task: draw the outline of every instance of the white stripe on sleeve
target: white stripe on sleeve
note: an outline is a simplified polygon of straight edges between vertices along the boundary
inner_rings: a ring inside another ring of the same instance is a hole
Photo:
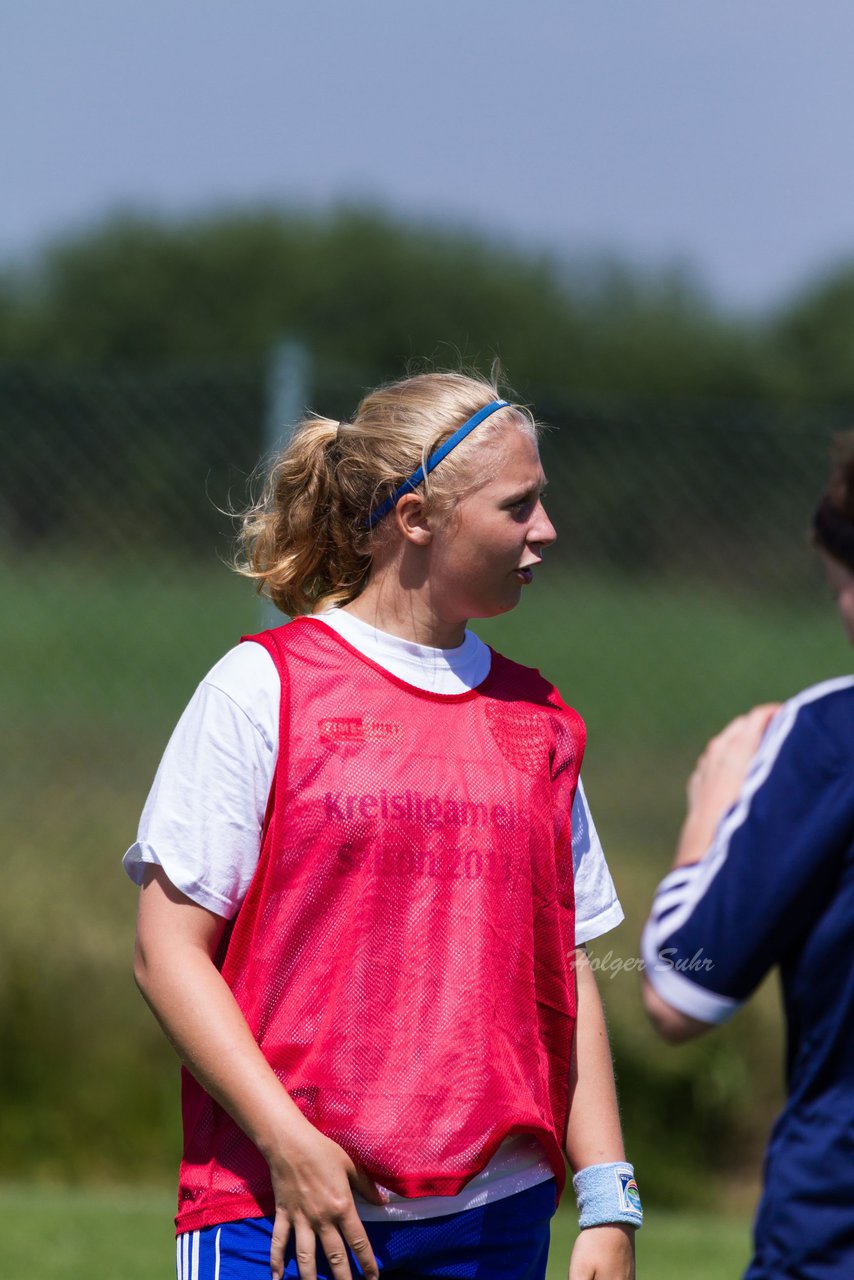
[[[674,869],[661,883],[654,899],[641,944],[646,977],[661,998],[680,1012],[708,1023],[719,1023],[731,1016],[739,1006],[738,1001],[698,985],[690,977],[693,960],[677,959],[674,948],[668,956],[667,941],[686,924],[728,858],[733,836],[745,822],[755,795],[768,778],[803,706],[841,687],[851,685],[851,676],[813,686],[787,702],[771,720],[736,802],[721,821],[709,850],[697,864]]]
[[[723,996],[698,985],[675,967],[682,961],[675,957],[674,950],[654,944],[651,939],[654,926],[649,922],[643,933],[641,945],[645,976],[660,997],[673,1008],[682,1013],[708,1024],[719,1024],[731,1017],[739,1007],[739,1002],[732,998]],[[685,964],[689,971],[694,961],[688,960]]]
[[[696,863],[696,871],[685,884],[681,907],[670,915],[659,931],[661,942],[678,930],[689,918],[727,859],[733,834],[742,826],[749,812],[753,797],[767,779],[794,724],[801,703],[801,699],[794,699],[782,708],[773,719],[746,778],[738,799],[720,823],[711,846],[700,862]]]

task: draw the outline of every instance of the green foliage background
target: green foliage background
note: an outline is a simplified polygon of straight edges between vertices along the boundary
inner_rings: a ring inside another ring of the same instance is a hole
[[[46,246],[33,262],[0,273],[0,359],[123,366],[263,360],[271,343],[284,333],[299,334],[319,359],[358,364],[370,386],[380,377],[397,376],[408,361],[428,359],[442,365],[501,358],[518,388],[549,387],[556,392],[824,401],[851,400],[854,386],[850,354],[854,332],[854,267],[841,267],[771,315],[748,318],[728,315],[714,305],[685,268],[644,273],[616,257],[576,262],[450,227],[406,223],[369,207],[343,207],[325,214],[283,209],[248,211],[173,222],[126,214]]]
[[[177,1068],[170,1050],[132,985],[130,970],[135,892],[118,866],[170,727],[200,676],[240,633],[259,627],[257,608],[244,585],[219,568],[195,566],[191,583],[166,563],[155,573],[64,562],[5,568],[0,579],[11,627],[3,631],[0,693],[10,715],[31,722],[4,745],[2,803],[9,820],[4,934],[0,951],[0,1097],[3,1101],[0,1176],[150,1180],[172,1175],[178,1152]],[[584,778],[628,920],[592,948],[612,1028],[627,1139],[650,1201],[705,1203],[715,1179],[751,1179],[781,1087],[781,1043],[773,984],[735,1024],[706,1041],[673,1052],[657,1043],[640,1010],[636,966],[639,933],[654,886],[666,868],[681,804],[681,786],[697,747],[722,718],[755,701],[785,695],[811,680],[844,669],[847,653],[825,608],[754,612],[704,588],[673,597],[624,580],[606,590],[598,578],[543,576],[518,612],[478,628],[491,643],[548,671],[585,715],[591,730]],[[705,675],[699,691],[693,666],[651,672],[647,651],[666,644],[675,608],[698,640],[692,655]],[[106,696],[99,674],[119,660],[127,674],[122,697]],[[675,704],[695,709],[651,738],[648,729]],[[44,636],[56,637],[63,661],[44,663]],[[169,625],[151,629],[138,624],[153,611]],[[626,724],[625,689],[634,689],[631,725]],[[624,640],[606,651],[600,640],[608,631]],[[721,652],[740,656],[738,664],[721,663]]]
[[[272,210],[169,224],[127,216],[48,248],[30,266],[0,275],[0,407],[6,444],[0,522],[0,696],[10,727],[1,747],[0,799],[8,819],[4,924],[0,948],[0,1176],[86,1181],[171,1179],[178,1152],[178,1100],[175,1061],[129,979],[135,893],[118,867],[170,728],[201,675],[239,635],[261,625],[252,594],[216,560],[227,548],[221,514],[261,452],[265,361],[281,334],[298,334],[323,370],[323,412],[349,414],[360,391],[414,363],[488,365],[499,356],[520,394],[563,431],[544,445],[567,537],[518,612],[481,628],[486,639],[555,678],[591,727],[585,781],[628,919],[594,948],[612,1028],[627,1140],[649,1201],[684,1204],[751,1193],[768,1124],[781,1097],[781,1035],[773,979],[731,1028],[677,1052],[659,1046],[639,1010],[637,973],[629,971],[653,888],[665,869],[682,810],[682,783],[703,743],[732,713],[845,670],[850,659],[805,554],[803,531],[833,428],[846,425],[854,389],[854,270],[819,283],[776,315],[746,319],[721,314],[683,272],[644,275],[619,262],[568,263],[454,230],[401,224],[374,210],[344,209],[324,217]]]

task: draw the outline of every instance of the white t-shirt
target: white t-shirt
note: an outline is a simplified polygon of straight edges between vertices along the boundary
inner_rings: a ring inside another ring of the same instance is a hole
[[[242,643],[227,653],[201,682],[172,734],[143,811],[136,840],[122,862],[133,882],[142,883],[145,864],[161,865],[172,884],[199,905],[229,920],[237,913],[257,867],[263,822],[278,755],[280,680],[271,655],[259,644]],[[315,617],[318,624],[332,627],[360,652],[407,683],[440,694],[456,694],[479,685],[489,673],[490,649],[473,633],[467,631],[462,645],[450,651],[418,645],[380,631],[343,610],[333,609]],[[456,1196],[403,1200],[392,1195],[388,1207],[371,1206],[359,1199],[359,1211],[364,1220],[437,1216],[480,1205],[524,1189],[553,1176],[537,1139],[523,1135],[508,1139],[485,1168]],[[617,926],[624,917],[580,782],[572,815],[572,829],[577,945]]]

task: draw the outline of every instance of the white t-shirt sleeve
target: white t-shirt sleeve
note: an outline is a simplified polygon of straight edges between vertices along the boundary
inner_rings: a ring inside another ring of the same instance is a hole
[[[245,642],[229,652],[201,683],[176,726],[160,764],[140,820],[137,840],[125,854],[123,866],[133,881],[141,883],[146,863],[162,866],[172,884],[194,901],[224,918],[233,918],[242,902],[258,862],[263,821],[278,751],[279,678],[269,653],[260,645]]]
[[[576,946],[589,941],[617,926],[624,917],[589,807],[580,778],[572,811],[572,838],[575,893],[575,932]]]

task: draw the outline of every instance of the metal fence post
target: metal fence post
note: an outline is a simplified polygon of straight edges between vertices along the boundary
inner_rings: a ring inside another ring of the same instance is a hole
[[[279,341],[272,349],[268,358],[266,388],[266,410],[264,436],[265,453],[268,457],[279,452],[287,443],[296,424],[304,414],[310,396],[311,360],[307,346],[301,341],[289,338]],[[284,616],[265,595],[261,599],[262,627],[269,628],[281,625]]]

